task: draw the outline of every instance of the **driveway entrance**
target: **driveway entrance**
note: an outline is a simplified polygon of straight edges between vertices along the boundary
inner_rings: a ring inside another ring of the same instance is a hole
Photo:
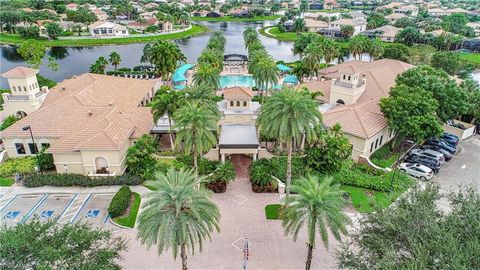
[[[252,157],[248,156],[249,155],[237,154],[233,154],[229,156],[229,158],[234,165],[236,170],[237,178],[238,179],[239,178],[248,180],[249,178],[248,173],[248,169],[252,161]]]

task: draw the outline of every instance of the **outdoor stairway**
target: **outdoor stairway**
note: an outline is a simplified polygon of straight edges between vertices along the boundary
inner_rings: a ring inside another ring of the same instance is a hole
[[[58,220],[59,225],[60,224],[65,224],[72,223],[76,216],[77,216],[81,209],[87,201],[92,195],[92,193],[78,193],[67,208],[66,210]]]
[[[14,195],[4,195],[0,197],[0,211],[1,211],[12,201],[14,200],[17,195],[13,194]]]

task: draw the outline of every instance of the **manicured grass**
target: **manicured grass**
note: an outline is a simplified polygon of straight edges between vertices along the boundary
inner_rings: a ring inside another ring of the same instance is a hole
[[[269,28],[269,26],[267,27],[261,28],[259,31],[262,35],[283,41],[292,42],[294,42],[298,37],[297,33],[293,32],[280,32],[278,28],[274,26]],[[269,29],[268,33],[267,29]]]
[[[267,219],[271,219],[275,220],[280,219],[280,211],[282,207],[282,205],[278,204],[271,204],[265,206],[265,214]]]
[[[81,46],[97,46],[115,44],[145,43],[157,40],[162,40],[179,39],[197,35],[208,30],[205,26],[193,25],[191,29],[183,32],[161,35],[153,36],[131,37],[119,38],[97,39],[80,39],[58,40],[38,40],[46,46],[51,47],[58,47]],[[21,43],[26,40],[18,35],[0,34],[0,44],[17,44]]]
[[[258,16],[251,18],[237,18],[229,16],[220,17],[216,18],[202,17],[193,17],[192,20],[195,21],[219,22],[251,22],[260,21],[275,20],[281,17],[280,15],[271,15],[269,16]]]
[[[1,177],[0,180],[0,186],[10,186],[14,184],[15,182],[14,180],[9,178],[5,178]]]
[[[400,150],[398,146],[396,145],[393,151],[391,153],[390,149],[392,141],[390,141],[390,142],[384,145],[380,148],[375,151],[371,156],[370,159],[374,164],[383,168],[391,167],[397,160],[399,156],[399,152]],[[408,147],[404,146],[402,150],[402,153],[406,152],[408,148]]]
[[[387,207],[400,196],[403,192],[388,193],[370,190],[362,188],[352,186],[342,185],[340,188],[349,194],[353,207],[358,211],[362,213],[366,213],[370,212],[375,211],[376,207],[383,209]]]
[[[473,63],[473,64],[480,65],[480,53],[460,53],[459,56],[463,59]]]
[[[126,227],[133,228],[135,225],[136,220],[141,201],[141,196],[137,193],[133,192],[134,200],[131,206],[130,205],[130,210],[128,214],[120,217],[114,218],[114,221],[118,224]]]

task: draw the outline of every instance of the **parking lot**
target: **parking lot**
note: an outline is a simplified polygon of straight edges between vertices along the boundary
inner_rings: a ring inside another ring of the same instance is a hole
[[[57,222],[63,224],[82,222],[90,223],[93,227],[102,228],[118,228],[109,222],[108,207],[111,200],[114,194],[82,193],[40,193],[38,194],[24,194],[0,195],[0,223],[9,226],[26,222],[33,218],[37,218],[41,220],[57,219]]]

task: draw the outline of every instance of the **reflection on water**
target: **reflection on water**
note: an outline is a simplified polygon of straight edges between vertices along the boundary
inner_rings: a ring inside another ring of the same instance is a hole
[[[54,57],[59,65],[59,69],[57,72],[49,70],[45,65],[40,68],[40,74],[56,81],[59,81],[77,74],[88,72],[89,66],[96,61],[98,57],[103,56],[107,58],[111,52],[116,51],[121,55],[122,61],[119,67],[132,67],[139,64],[144,44],[129,44],[127,45],[115,45],[84,47],[57,47],[48,49],[44,61],[46,63],[49,56]],[[220,30],[224,32],[227,39],[225,54],[238,53],[245,54],[243,38],[243,31],[248,27],[253,27],[259,29],[264,26],[274,24],[274,22],[202,22],[202,24],[213,30],[194,37],[177,40],[174,41],[180,48],[186,56],[189,62],[194,62],[198,57],[205,46],[212,32]],[[292,43],[275,40],[259,35],[268,52],[277,60],[292,61],[299,58],[292,53]],[[25,63],[16,52],[14,46],[5,45],[0,47],[1,53],[0,71],[4,72],[16,66]],[[0,88],[8,88],[6,80],[2,78],[0,81]]]

